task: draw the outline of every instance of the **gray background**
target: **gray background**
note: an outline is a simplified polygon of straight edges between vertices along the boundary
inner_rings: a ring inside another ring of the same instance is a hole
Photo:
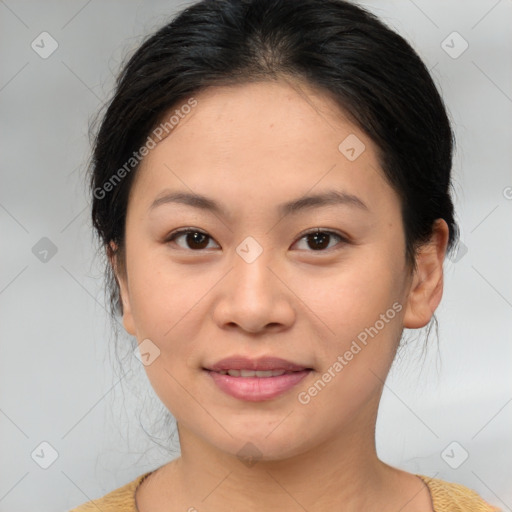
[[[156,445],[166,442],[160,413],[163,409],[148,383],[141,363],[131,355],[131,340],[125,335],[118,340],[127,355],[119,366],[113,351],[114,338],[104,306],[101,260],[95,256],[84,177],[89,148],[88,123],[112,91],[113,79],[123,58],[185,2],[0,0],[0,115],[2,120],[0,209],[2,249],[0,253],[0,321],[1,343],[0,372],[0,511],[63,511],[108,492],[175,457]],[[456,203],[463,244],[456,258],[446,261],[446,291],[437,315],[440,323],[438,349],[434,332],[425,362],[420,359],[424,337],[414,332],[411,343],[399,354],[385,387],[377,428],[378,453],[383,460],[406,470],[462,483],[505,510],[512,510],[512,388],[511,383],[512,339],[512,165],[511,122],[512,116],[512,0],[382,0],[363,3],[408,39],[431,68],[454,120],[458,144],[454,170]],[[40,52],[51,50],[51,41],[37,36],[46,31],[59,43],[56,51],[44,59],[30,46],[34,39]]]

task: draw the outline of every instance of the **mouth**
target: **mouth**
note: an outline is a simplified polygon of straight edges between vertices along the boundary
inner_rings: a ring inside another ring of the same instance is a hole
[[[217,372],[221,375],[228,375],[232,377],[240,377],[244,378],[253,377],[263,378],[276,377],[286,374],[291,374],[296,372],[297,371],[278,370],[264,370],[234,369],[227,370],[221,370]],[[296,370],[301,371],[303,370]]]
[[[230,357],[203,369],[211,378],[218,389],[234,398],[247,401],[260,401],[269,400],[280,396],[295,386],[314,370],[311,368],[282,359],[270,357],[255,359],[250,359],[243,357]]]
[[[308,369],[313,369],[285,359],[266,356],[253,359],[243,356],[235,355],[221,360],[203,369],[216,372],[275,372],[279,371],[288,372],[293,372],[302,371]],[[269,377],[273,375],[262,373],[259,377]],[[231,376],[255,376],[253,375],[240,375],[232,373]]]

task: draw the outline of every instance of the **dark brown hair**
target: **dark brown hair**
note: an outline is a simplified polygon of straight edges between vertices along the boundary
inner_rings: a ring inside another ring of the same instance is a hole
[[[142,145],[166,112],[206,87],[288,77],[302,80],[328,93],[376,144],[383,173],[400,197],[405,235],[407,261],[414,264],[414,257],[419,246],[430,238],[434,221],[440,217],[449,224],[449,249],[458,237],[450,194],[453,136],[445,106],[427,69],[417,54],[404,39],[363,8],[342,0],[203,0],[189,7],[147,39],[131,57],[120,73],[114,95],[103,117],[94,145],[90,179],[92,197],[92,222],[104,248],[112,255],[111,241],[118,247],[119,265],[123,263],[124,233],[129,193],[137,169],[136,165],[112,186],[112,179]],[[107,274],[112,312],[122,312],[117,283],[107,262]]]

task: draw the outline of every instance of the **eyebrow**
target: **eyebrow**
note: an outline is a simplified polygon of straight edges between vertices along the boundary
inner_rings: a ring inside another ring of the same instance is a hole
[[[362,210],[369,211],[369,209],[363,201],[355,195],[334,190],[330,190],[320,193],[306,196],[278,205],[277,210],[279,214],[283,216],[305,210],[334,205],[352,206]],[[180,192],[172,192],[166,191],[153,201],[149,208],[150,212],[159,206],[166,204],[175,203],[187,205],[196,208],[218,214],[226,218],[230,216],[219,203],[212,199],[196,193]]]

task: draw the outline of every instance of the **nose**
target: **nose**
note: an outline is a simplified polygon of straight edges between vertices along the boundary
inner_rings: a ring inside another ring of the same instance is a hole
[[[295,311],[293,307],[293,294],[285,284],[286,280],[275,267],[265,255],[265,250],[256,260],[249,262],[245,260],[236,253],[233,258],[233,267],[220,285],[220,297],[216,304],[214,311],[214,320],[221,329],[239,329],[252,334],[268,331],[276,332],[287,329],[292,325],[295,319]]]

